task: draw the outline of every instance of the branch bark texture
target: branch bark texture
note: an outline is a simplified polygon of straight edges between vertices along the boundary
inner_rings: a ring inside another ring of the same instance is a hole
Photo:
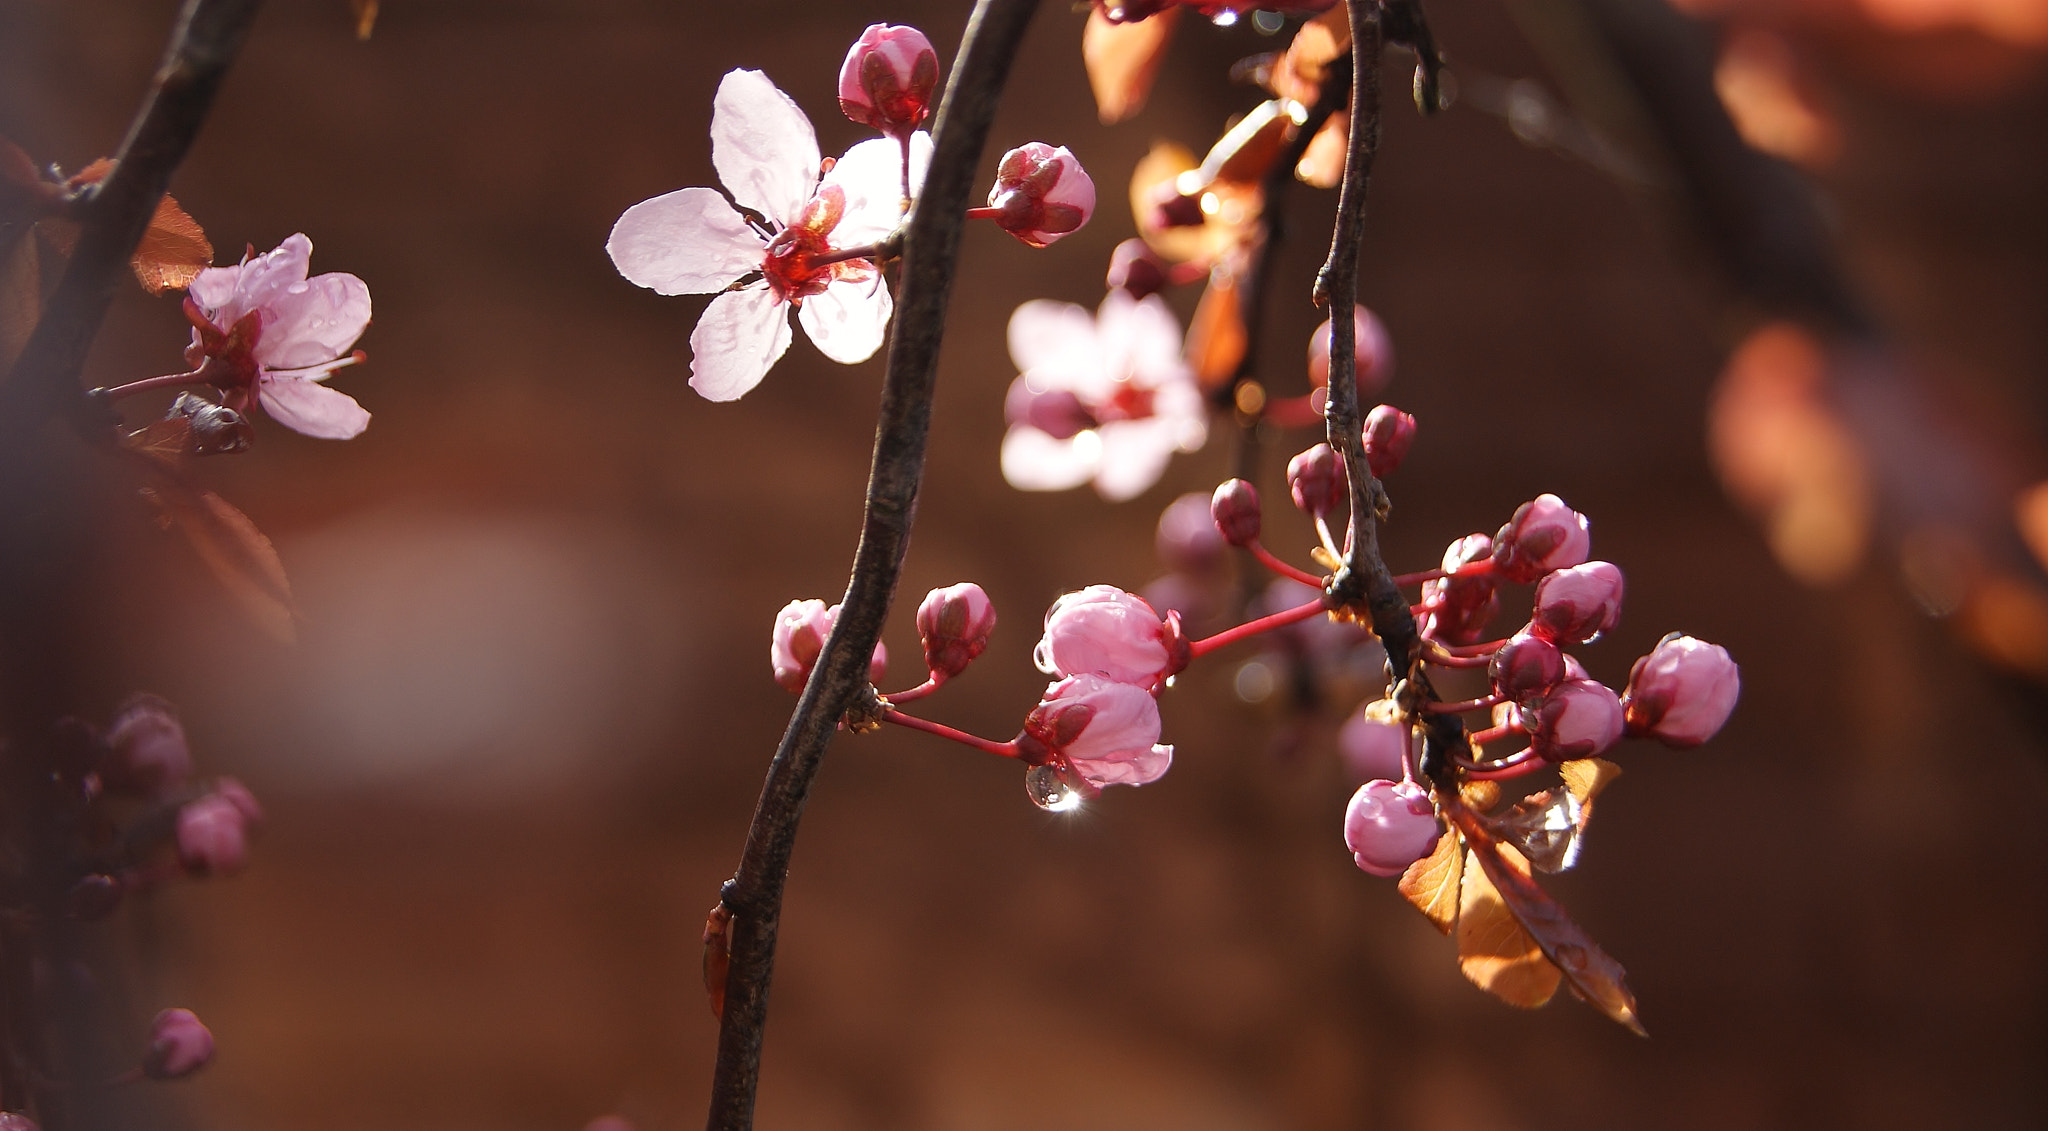
[[[978,0],[936,119],[934,155],[921,196],[909,220],[866,503],[864,526],[841,610],[769,768],[737,872],[720,895],[734,919],[720,1039],[707,1127],[716,1131],[751,1128],[781,902],[802,809],[838,722],[866,690],[868,660],[892,603],[914,518],[923,472],[937,360],[968,200],[1002,88],[1038,0]]]

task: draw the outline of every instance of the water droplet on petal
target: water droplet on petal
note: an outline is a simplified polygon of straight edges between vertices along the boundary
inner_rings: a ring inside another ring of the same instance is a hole
[[[1079,809],[1085,796],[1070,784],[1056,765],[1046,764],[1029,767],[1025,774],[1025,786],[1031,801],[1040,808],[1050,812],[1069,812]]]

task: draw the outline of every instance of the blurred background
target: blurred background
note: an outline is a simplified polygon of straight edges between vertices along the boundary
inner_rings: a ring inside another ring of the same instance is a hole
[[[1420,418],[1387,536],[1395,568],[1427,569],[1451,538],[1500,525],[1520,501],[1550,490],[1593,518],[1595,549],[1629,576],[1624,625],[1583,657],[1609,683],[1670,629],[1724,643],[1744,667],[1744,700],[1721,738],[1692,753],[1632,744],[1579,868],[1548,886],[1628,970],[1653,1039],[1639,1040],[1572,1000],[1519,1013],[1465,983],[1448,941],[1341,849],[1346,780],[1331,746],[1344,701],[1307,716],[1240,695],[1242,651],[1193,668],[1162,704],[1174,771],[1065,816],[1032,808],[1015,766],[896,728],[835,743],[813,797],[791,875],[758,1116],[763,1128],[2038,1128],[2048,1116],[2042,641],[2020,513],[2048,410],[2048,6],[2029,0],[1685,0],[1738,126],[1815,178],[1819,222],[1886,353],[1737,354],[1770,314],[1667,178],[1605,149],[1544,144],[1581,129],[1569,3],[1435,4],[1430,11],[1466,98],[1427,122],[1404,101],[1408,58],[1390,53],[1385,134],[1368,224],[1362,293],[1391,331],[1398,363],[1384,397]],[[700,1124],[716,1035],[698,976],[701,922],[731,868],[791,699],[767,678],[767,627],[786,600],[839,594],[853,550],[882,362],[838,367],[801,340],[744,401],[711,405],[687,389],[687,337],[705,299],[661,297],[620,280],[602,247],[622,209],[677,186],[715,184],[706,136],[714,87],[728,69],[762,68],[811,114],[828,155],[863,137],[834,107],[838,61],[869,22],[915,23],[952,59],[966,0],[877,3],[393,0],[363,43],[343,0],[270,3],[173,189],[227,261],[306,231],[315,270],[357,273],[375,296],[368,363],[335,379],[376,416],[360,440],[325,444],[261,422],[255,450],[196,469],[276,540],[302,615],[292,647],[245,621],[181,539],[116,491],[80,633],[99,710],[142,688],[179,703],[202,770],[243,777],[271,813],[250,870],[129,905],[108,929],[134,939],[133,1009],[190,1006],[214,1028],[218,1062],[165,1097],[196,1127],[573,1129],[613,1111],[652,1131]],[[1050,2],[1035,20],[984,161],[1029,139],[1071,146],[1104,190],[1089,228],[1041,253],[984,224],[969,232],[943,357],[927,487],[889,644],[896,686],[917,682],[913,604],[929,586],[980,581],[1002,617],[989,653],[923,713],[994,738],[1011,736],[1043,685],[1028,658],[1044,606],[1081,584],[1150,582],[1159,509],[1232,473],[1228,427],[1135,502],[1013,492],[998,473],[1009,311],[1031,297],[1096,304],[1110,248],[1135,230],[1120,188],[1155,139],[1202,149],[1262,95],[1224,80],[1231,62],[1285,41],[1184,19],[1148,109],[1115,128],[1098,125],[1078,51],[1085,14]],[[173,0],[0,0],[0,135],[71,171],[116,148],[174,20]],[[1298,188],[1259,370],[1276,390],[1297,390],[1333,193]],[[86,372],[104,386],[178,369],[187,333],[175,299],[123,290]],[[1936,480],[2004,521],[2004,543],[1966,524],[1926,534],[1890,484]],[[1875,424],[1798,366],[1883,367],[1896,411]],[[1261,483],[1277,502],[1285,458],[1314,438],[1274,434]],[[1302,562],[1311,536],[1289,511],[1268,542]],[[2001,577],[2003,606],[1968,596]]]

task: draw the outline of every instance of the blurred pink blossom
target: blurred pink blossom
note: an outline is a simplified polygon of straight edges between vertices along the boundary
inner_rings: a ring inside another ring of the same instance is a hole
[[[1072,675],[1050,684],[1037,707],[1028,715],[1023,732],[1065,761],[1094,787],[1115,784],[1142,785],[1158,779],[1170,766],[1173,747],[1156,743],[1162,729],[1156,700],[1145,688],[1091,674]]]
[[[1181,327],[1162,299],[1154,296],[1139,300],[1122,291],[1109,291],[1094,317],[1078,305],[1046,300],[1027,301],[1013,312],[1008,329],[1009,352],[1021,371],[1012,386],[1006,410],[1010,424],[1001,449],[1002,472],[1010,485],[1024,490],[1063,491],[1091,481],[1103,497],[1116,502],[1137,496],[1157,482],[1174,453],[1197,450],[1208,438],[1203,400],[1192,373],[1181,357]],[[1041,401],[1064,405],[1063,426],[1050,427],[1052,414],[1039,411]]]
[[[840,611],[840,605],[826,606],[820,599],[792,600],[778,612],[771,636],[771,667],[776,683],[794,694],[801,694]],[[878,642],[871,657],[869,675],[871,681],[879,681],[886,672],[887,654],[885,646]]]

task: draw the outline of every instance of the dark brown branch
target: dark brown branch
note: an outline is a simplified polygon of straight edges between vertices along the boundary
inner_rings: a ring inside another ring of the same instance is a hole
[[[923,469],[938,353],[967,203],[997,101],[1037,0],[979,0],[958,53],[936,125],[934,157],[920,198],[909,221],[866,505],[866,516],[842,609],[772,761],[737,871],[720,896],[733,915],[733,936],[708,1128],[729,1131],[751,1127],[781,901],[801,813],[824,752],[843,714],[867,688],[868,660],[893,600],[915,513]]]
[[[171,180],[202,127],[221,82],[237,54],[260,5],[260,0],[188,0],[146,103],[117,154],[117,165],[90,193],[80,209],[83,228],[65,272],[0,393],[0,442],[13,442],[70,405],[86,420],[87,404],[79,395],[79,374],[113,296],[129,275],[128,264]]]

